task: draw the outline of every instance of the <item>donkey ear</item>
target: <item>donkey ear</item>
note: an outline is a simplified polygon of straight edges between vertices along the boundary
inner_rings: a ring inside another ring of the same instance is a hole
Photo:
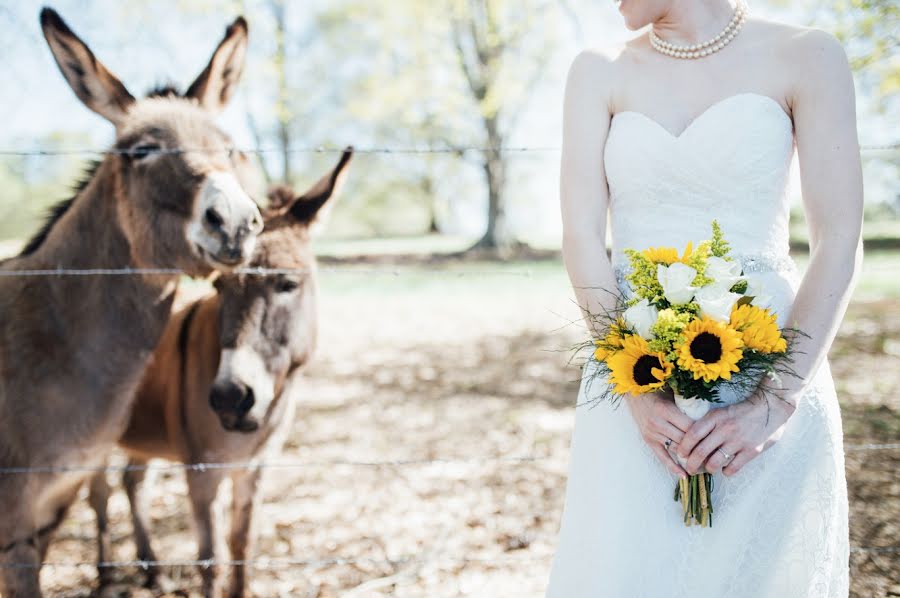
[[[125,87],[94,55],[87,45],[70,29],[57,12],[49,8],[43,8],[40,14],[40,21],[43,33],[55,60],[62,74],[81,101],[89,108],[115,124],[119,124],[135,100]]]
[[[221,111],[232,96],[240,79],[243,69],[248,40],[248,24],[241,15],[227,29],[224,37],[213,54],[207,66],[190,86],[185,95],[197,99],[201,106],[212,112]]]
[[[321,179],[302,195],[297,198],[290,208],[291,215],[300,222],[306,224],[311,223],[328,200],[337,193],[345,178],[347,172],[346,168],[353,156],[353,148],[349,147],[344,150],[338,163],[332,171]]]

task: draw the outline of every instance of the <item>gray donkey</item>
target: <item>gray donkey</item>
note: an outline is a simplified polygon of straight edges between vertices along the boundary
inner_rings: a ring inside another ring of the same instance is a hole
[[[285,430],[293,419],[292,387],[316,345],[317,317],[316,261],[311,247],[309,227],[327,201],[335,195],[352,155],[348,148],[333,171],[298,198],[286,187],[271,192],[269,208],[263,212],[265,225],[249,266],[281,271],[278,275],[222,274],[215,282],[217,292],[187,305],[172,317],[137,392],[130,424],[119,442],[133,465],[122,478],[130,501],[138,559],[156,561],[147,533],[147,513],[141,499],[145,470],[141,468],[151,457],[186,463],[256,462],[280,450]],[[228,540],[232,561],[247,560],[253,536],[251,525],[259,500],[260,468],[253,466],[246,469],[187,470],[187,481],[197,533],[199,560],[215,559],[220,533],[211,508],[226,477],[232,478],[231,524]],[[100,473],[92,479],[90,501],[97,514],[100,563],[110,556],[106,509],[109,492],[105,474]],[[219,596],[224,588],[220,566],[200,567],[205,596]],[[233,565],[227,596],[244,596],[246,582],[245,566]],[[147,585],[154,585],[159,569],[152,565],[147,568]],[[100,586],[110,582],[109,569],[99,567]]]
[[[196,276],[243,263],[251,256],[262,222],[260,211],[238,182],[248,174],[246,159],[230,151],[232,141],[214,124],[211,113],[220,109],[231,95],[241,72],[247,39],[247,24],[240,18],[231,25],[208,65],[182,97],[169,93],[136,100],[52,9],[43,9],[40,19],[44,35],[63,77],[86,106],[116,125],[114,150],[94,165],[73,198],[57,206],[45,226],[17,256],[0,263],[0,443],[0,593],[5,598],[33,598],[40,595],[39,570],[52,532],[58,525],[87,475],[83,468],[101,464],[126,428],[133,398],[146,365],[170,318],[178,276],[167,269],[179,269]],[[55,269],[156,269],[156,273],[120,276],[23,276],[20,271]],[[204,148],[204,152],[179,152],[177,148]]]

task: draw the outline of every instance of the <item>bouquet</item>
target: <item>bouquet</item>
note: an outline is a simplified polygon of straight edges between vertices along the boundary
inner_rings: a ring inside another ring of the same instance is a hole
[[[630,263],[630,272],[626,277],[634,297],[617,294],[616,308],[605,314],[588,314],[601,338],[583,343],[577,349],[590,348],[597,366],[588,381],[601,377],[608,384],[594,401],[609,400],[615,404],[624,396],[642,394],[667,387],[673,391],[675,403],[682,412],[696,421],[707,413],[726,384],[745,395],[755,390],[764,375],[778,381],[780,374],[794,374],[789,367],[796,330],[780,327],[763,288],[745,275],[740,264],[729,255],[730,249],[717,222],[712,221],[712,238],[701,242],[695,247],[690,242],[680,256],[676,249],[667,247],[625,251]],[[712,526],[712,474],[703,472],[678,481],[674,495],[675,501],[681,503],[685,525]]]

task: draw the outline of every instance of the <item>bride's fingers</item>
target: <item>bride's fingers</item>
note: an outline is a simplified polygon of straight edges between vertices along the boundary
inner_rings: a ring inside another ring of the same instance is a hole
[[[760,453],[754,449],[744,449],[737,453],[730,463],[723,468],[722,473],[726,476],[731,476],[737,473],[750,461]]]
[[[705,466],[706,471],[710,473],[718,473],[722,472],[723,468],[733,460],[739,448],[722,445],[713,451],[706,461]]]
[[[680,477],[687,477],[687,473],[685,471],[673,458],[661,443],[652,442],[651,445],[651,449],[658,458],[671,473]]]
[[[715,421],[709,418],[703,418],[694,423],[685,434],[679,448],[678,453],[682,458],[687,458],[698,444],[710,434],[715,427]]]
[[[676,427],[676,426],[669,422],[664,420],[657,420],[653,429],[666,438],[670,439],[675,443],[679,445],[682,441],[685,433]]]
[[[668,411],[666,414],[666,418],[671,424],[679,429],[683,432],[687,432],[695,422],[692,419],[680,411],[677,407],[670,403]]]
[[[720,431],[714,429],[699,443],[694,447],[690,453],[686,463],[686,470],[691,473],[696,473],[713,454],[717,450],[722,447],[726,439],[724,434]],[[683,449],[683,445],[679,452]]]

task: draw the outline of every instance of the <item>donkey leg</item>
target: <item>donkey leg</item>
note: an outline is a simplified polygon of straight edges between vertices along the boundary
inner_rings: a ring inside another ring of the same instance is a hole
[[[253,549],[253,543],[255,539],[254,528],[254,516],[260,500],[259,487],[261,473],[258,469],[254,471],[242,471],[232,475],[232,502],[231,527],[229,535],[229,545],[232,561],[245,561],[249,559]],[[232,569],[232,574],[228,594],[229,598],[242,598],[245,594],[247,580],[246,573],[247,566],[237,563]]]
[[[95,514],[97,530],[97,544],[98,584],[101,589],[112,582],[112,572],[110,568],[100,565],[109,561],[111,557],[111,549],[108,522],[107,507],[110,491],[105,472],[101,471],[95,474],[90,480],[89,493],[89,503]]]
[[[0,542],[6,542],[0,549],[0,596],[7,598],[33,598],[41,596],[39,578],[41,562],[40,551],[36,537],[32,535],[7,542],[8,536],[0,533]]]
[[[146,476],[146,470],[141,468],[147,464],[147,460],[131,459],[128,464],[129,468],[123,473],[123,483],[130,503],[131,517],[136,548],[136,555],[138,560],[152,563],[157,560],[151,544],[148,532],[149,524],[149,517],[144,490],[144,483]],[[156,585],[159,569],[155,564],[150,564],[145,567],[146,574],[145,587],[152,587]]]
[[[217,548],[220,542],[218,525],[215,516],[214,506],[223,477],[220,471],[215,470],[195,471],[187,471],[187,480],[197,536],[198,550],[198,561],[214,561],[217,557]],[[207,565],[200,565],[199,570],[203,583],[203,595],[208,598],[215,598],[221,595],[221,568],[217,563],[213,562]]]

